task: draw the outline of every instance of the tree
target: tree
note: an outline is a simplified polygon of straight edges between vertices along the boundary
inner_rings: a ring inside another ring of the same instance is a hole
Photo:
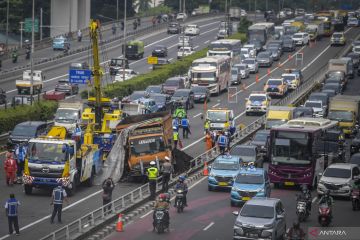
[[[139,10],[137,11],[139,12],[144,12],[150,9],[151,7],[152,0],[137,0],[134,4],[134,8]]]

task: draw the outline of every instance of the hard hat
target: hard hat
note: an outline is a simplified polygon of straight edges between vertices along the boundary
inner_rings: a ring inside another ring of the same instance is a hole
[[[170,161],[170,158],[167,156],[165,156],[165,160]]]
[[[185,180],[185,176],[179,176],[179,180],[180,182],[184,182]]]
[[[150,164],[151,165],[156,165],[155,161],[151,161]]]

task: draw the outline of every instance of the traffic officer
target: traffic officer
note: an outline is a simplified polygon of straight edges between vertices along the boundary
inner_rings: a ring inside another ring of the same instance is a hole
[[[155,161],[151,161],[150,164],[150,168],[147,169],[147,173],[149,184],[150,195],[150,199],[151,201],[155,200],[156,196],[156,190],[157,180],[159,173],[157,168],[156,165]]]
[[[162,166],[162,192],[168,192],[168,183],[170,179],[171,175],[173,172],[173,167],[168,156],[165,157],[165,162]]]
[[[204,125],[204,130],[205,132],[210,130],[210,121],[207,119],[206,118]]]
[[[228,138],[225,136],[223,131],[221,131],[217,141],[220,151],[220,152],[223,156],[225,154],[225,150],[228,144]]]
[[[172,120],[172,124],[174,131],[175,129],[178,130],[179,128],[179,122],[177,118],[175,118]]]
[[[21,145],[17,145],[15,152],[15,154],[17,158],[17,162],[18,166],[17,170],[17,182],[20,183],[22,182],[22,179],[21,179],[24,168],[25,157],[27,149],[23,144],[19,144]]]
[[[178,131],[176,127],[173,127],[173,134],[174,148],[175,150],[177,147],[177,146],[179,139],[179,135]]]
[[[62,207],[64,199],[69,205],[69,203],[67,197],[67,195],[65,189],[63,189],[62,184],[63,183],[59,182],[58,187],[54,188],[54,189],[52,193],[52,202],[49,204],[54,206],[51,218],[51,224],[53,224],[56,213],[57,215],[59,224],[60,223],[62,223],[61,219]]]
[[[189,138],[188,137],[189,132],[191,134],[190,130],[189,121],[187,118],[187,116],[185,116],[185,117],[181,119],[181,126],[183,129],[183,136],[184,140],[185,138]]]
[[[14,226],[17,237],[20,233],[19,234],[18,215],[18,207],[20,204],[20,202],[16,199],[14,194],[10,194],[10,198],[6,201],[5,206],[6,212],[8,219],[9,233],[10,235],[13,234],[13,226]]]

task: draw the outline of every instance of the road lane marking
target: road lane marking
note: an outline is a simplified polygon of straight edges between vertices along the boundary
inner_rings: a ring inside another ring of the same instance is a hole
[[[314,203],[317,199],[317,197],[315,197],[312,199],[312,203]]]
[[[203,231],[207,231],[208,229],[214,225],[214,222],[211,222],[210,224],[203,229]]]
[[[206,44],[210,42],[210,40],[208,40],[204,42]]]
[[[172,61],[173,59],[174,58],[170,58],[169,60],[168,58],[168,61]]]
[[[196,49],[200,47],[199,46],[196,46],[192,49]]]
[[[201,113],[194,115],[193,118],[195,118],[202,115],[202,113]]]
[[[216,107],[220,105],[220,103],[218,103],[214,105],[211,107]]]
[[[203,176],[205,177],[201,178],[196,182],[187,189],[191,189],[200,183],[205,179],[207,179],[207,176]],[[149,212],[141,216],[140,218],[144,218],[151,214],[153,211],[149,211]],[[170,201],[174,200],[176,196],[173,196],[170,200]]]

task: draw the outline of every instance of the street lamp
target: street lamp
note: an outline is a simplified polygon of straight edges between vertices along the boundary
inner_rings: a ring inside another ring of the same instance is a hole
[[[8,41],[9,25],[9,0],[7,0],[6,16],[6,47],[8,47]]]
[[[31,47],[30,65],[30,74],[31,72],[30,81],[30,89],[31,101],[32,103],[33,91],[33,64],[34,46],[35,39],[34,30],[35,12],[35,0],[32,0],[32,24]]]
[[[126,60],[126,29],[127,23],[126,25],[127,11],[127,0],[124,0],[124,23],[123,40],[123,47],[124,45],[123,50],[124,48],[123,53],[125,59],[125,63],[123,60],[123,81],[125,81],[125,76],[126,62],[125,64]]]

